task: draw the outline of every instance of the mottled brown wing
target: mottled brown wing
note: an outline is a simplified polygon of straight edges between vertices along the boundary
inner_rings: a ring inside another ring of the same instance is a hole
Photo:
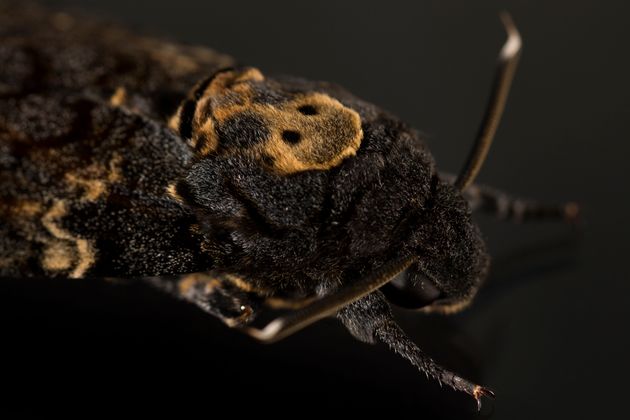
[[[201,253],[202,241],[197,234],[193,216],[183,207],[166,196],[165,190],[169,182],[181,176],[191,157],[188,146],[166,126],[167,120],[197,81],[220,68],[232,64],[232,59],[208,49],[179,45],[134,35],[120,29],[58,13],[51,13],[31,4],[0,1],[0,161],[0,276],[66,276],[78,278],[94,275],[123,277],[193,272],[208,268],[211,264]]]
[[[0,276],[66,276],[77,278],[93,275],[112,276],[156,275],[198,271],[208,265],[200,251],[201,241],[195,233],[194,218],[183,207],[166,196],[165,191],[169,181],[182,175],[191,156],[185,143],[163,126],[147,118],[82,95],[52,95],[30,94],[23,97],[0,99]]]
[[[194,84],[219,69],[234,65],[234,59],[205,47],[189,46],[137,35],[113,25],[108,25],[89,18],[79,18],[63,13],[51,12],[29,2],[0,0],[0,64],[0,97],[13,96],[36,91],[87,91],[109,99],[116,105],[125,104],[131,109],[162,120],[174,113],[180,101]]]

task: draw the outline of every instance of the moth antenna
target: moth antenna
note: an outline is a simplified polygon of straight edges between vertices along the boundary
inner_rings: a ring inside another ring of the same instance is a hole
[[[365,278],[355,283],[343,286],[338,290],[317,300],[301,309],[282,317],[278,317],[261,329],[246,326],[242,330],[249,335],[261,341],[271,343],[282,339],[296,332],[321,319],[335,314],[342,308],[377,290],[416,261],[414,257],[406,257],[385,265]]]
[[[476,178],[485,160],[495,135],[504,110],[510,89],[518,63],[521,51],[522,43],[520,35],[509,13],[503,11],[500,16],[507,33],[507,39],[500,52],[498,59],[497,68],[490,96],[475,143],[454,185],[461,191],[465,190]]]

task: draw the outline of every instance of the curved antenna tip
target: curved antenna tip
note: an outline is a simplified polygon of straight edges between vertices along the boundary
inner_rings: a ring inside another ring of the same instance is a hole
[[[461,191],[465,190],[476,178],[484,162],[497,130],[502,115],[505,108],[507,98],[517,65],[522,45],[521,37],[509,13],[503,11],[500,16],[508,36],[499,54],[497,71],[489,101],[474,145],[465,164],[455,182],[454,186]]]
[[[501,11],[499,15],[508,36],[508,38],[503,47],[500,54],[502,58],[513,57],[519,53],[522,47],[522,39],[518,30],[509,12],[505,11]]]
[[[515,24],[510,13],[504,10],[504,11],[499,12],[499,16],[502,22],[505,27],[507,32],[518,32]]]

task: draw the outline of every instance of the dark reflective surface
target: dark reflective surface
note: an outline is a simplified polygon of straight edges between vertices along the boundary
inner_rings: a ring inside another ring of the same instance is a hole
[[[289,73],[341,83],[358,95],[382,105],[426,132],[441,170],[457,171],[474,137],[492,79],[494,59],[505,37],[496,14],[504,8],[511,12],[524,37],[524,53],[498,138],[480,180],[518,194],[550,201],[577,200],[584,206],[581,231],[548,223],[514,226],[479,217],[495,262],[488,284],[470,310],[453,317],[425,316],[411,312],[398,313],[403,328],[428,352],[449,368],[496,390],[497,401],[485,405],[481,416],[502,419],[559,418],[603,418],[625,413],[630,368],[628,334],[630,284],[627,263],[630,203],[626,160],[630,154],[630,108],[627,1],[483,2],[423,1],[413,5],[402,2],[266,2],[114,1],[53,2],[78,7],[146,31],[217,48],[269,73]],[[0,379],[7,390],[0,394],[0,410],[39,408],[45,412],[68,408],[94,414],[106,409],[122,413],[161,413],[168,409],[193,411],[208,419],[218,407],[232,407],[234,416],[247,417],[263,411],[295,417],[304,412],[332,415],[341,409],[365,412],[378,408],[419,418],[475,418],[473,399],[438,387],[383,347],[356,343],[335,321],[327,321],[273,346],[262,346],[222,326],[193,307],[141,287],[82,281],[3,281],[0,286],[2,334]]]

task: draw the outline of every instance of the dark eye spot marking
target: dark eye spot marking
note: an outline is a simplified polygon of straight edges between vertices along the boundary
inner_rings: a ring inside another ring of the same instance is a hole
[[[309,115],[309,116],[313,115],[317,115],[318,111],[317,110],[314,106],[310,105],[303,105],[298,108],[298,110],[299,112],[304,115]]]
[[[282,139],[286,142],[292,144],[296,144],[301,140],[301,136],[299,132],[291,130],[286,130],[282,132]]]

